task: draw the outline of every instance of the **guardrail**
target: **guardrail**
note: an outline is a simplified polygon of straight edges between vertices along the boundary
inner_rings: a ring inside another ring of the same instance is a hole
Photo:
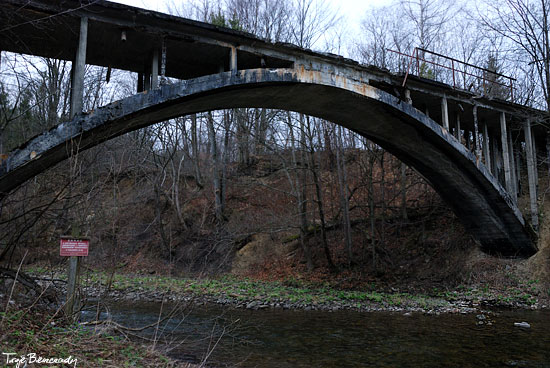
[[[467,87],[467,77],[472,77],[482,84],[482,93],[487,94],[491,92],[495,86],[500,86],[505,91],[509,91],[509,96],[506,97],[498,96],[504,99],[514,102],[514,90],[513,83],[516,79],[502,74],[489,69],[480,67],[466,62],[421,48],[416,47],[411,55],[398,51],[388,49],[386,50],[409,59],[404,79],[402,85],[404,87],[410,74],[414,74],[414,64],[416,69],[416,76],[425,77],[422,72],[423,65],[428,64],[450,71],[452,78],[452,82],[453,88],[460,88],[466,90],[471,90],[475,83],[472,83]],[[425,54],[430,54],[436,57],[444,60],[444,62],[440,62],[426,59]],[[461,88],[458,77],[462,77],[464,82]],[[501,82],[496,79],[501,78],[506,79],[506,83]],[[434,74],[432,77],[436,80]],[[451,82],[446,80],[445,83]]]

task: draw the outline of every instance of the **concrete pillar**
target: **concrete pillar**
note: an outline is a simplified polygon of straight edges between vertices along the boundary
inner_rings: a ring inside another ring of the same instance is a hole
[[[412,105],[413,102],[411,96],[410,90],[406,89],[404,92],[404,98],[406,103],[410,105]]]
[[[235,46],[231,46],[230,55],[230,72],[231,70],[232,74],[236,74],[237,70],[238,70],[237,51],[237,50]]]
[[[70,116],[72,118],[77,114],[82,112],[83,108],[84,75],[85,70],[87,42],[88,24],[88,17],[82,17],[80,23],[79,42],[78,44],[74,62],[72,67],[73,71],[71,84],[72,88],[71,93]]]
[[[137,93],[143,92],[144,90],[144,74],[140,72],[138,73],[137,82]]]
[[[441,100],[442,121],[442,126],[448,131],[450,131],[449,121],[448,112],[448,107],[447,100],[446,96],[443,96]]]
[[[539,180],[538,173],[538,164],[537,147],[536,140],[533,134],[532,133],[532,123],[531,125],[531,140],[533,157],[535,170],[535,177],[537,189],[538,191],[538,184]]]
[[[144,75],[144,90],[147,91],[151,89],[151,74],[149,72],[145,72]]]
[[[512,133],[511,129],[509,129],[508,134],[508,140],[509,156],[511,172],[512,190],[511,194],[515,202],[517,203],[517,182],[515,166],[514,151],[514,147],[512,137]]]
[[[515,160],[516,170],[515,168],[516,174],[516,187],[518,195],[522,195],[521,176],[521,154],[520,156],[521,149],[516,144],[515,151]]]
[[[475,153],[478,164],[481,160],[481,148],[479,140],[479,128],[478,123],[477,106],[473,106],[473,116],[474,128],[473,135],[475,146]]]
[[[427,107],[425,107],[425,114],[429,119],[430,115],[429,108]]]
[[[530,197],[531,221],[532,225],[535,230],[538,230],[538,207],[537,203],[536,182],[536,178],[535,173],[536,169],[534,159],[532,143],[531,125],[528,119],[524,124],[525,143],[527,164],[529,193]]]
[[[500,117],[501,143],[502,149],[503,161],[505,180],[505,185],[506,189],[510,194],[513,192],[511,172],[510,162],[509,155],[508,141],[505,112],[501,112]]]
[[[159,86],[158,82],[159,70],[159,54],[157,49],[156,48],[153,52],[151,68],[152,73],[151,76],[151,88],[156,90]]]
[[[492,174],[491,161],[489,145],[489,140],[488,127],[486,123],[484,123],[483,126],[483,155],[485,159],[485,165]]]
[[[166,73],[167,52],[166,42],[165,38],[164,37],[162,41],[161,58],[161,64],[160,68],[161,72],[161,76],[162,80],[164,80]]]
[[[464,131],[465,139],[466,146],[469,151],[471,151],[471,147],[470,134],[469,130],[465,129]]]
[[[492,157],[491,159],[492,169],[491,171],[494,177],[495,176],[500,183],[500,180],[499,174],[500,172],[500,165],[499,165],[501,161],[500,159],[499,146],[498,142],[495,138],[490,141],[492,148],[490,152]]]
[[[461,126],[460,115],[457,111],[456,118],[456,137],[458,141],[462,144],[462,137]]]

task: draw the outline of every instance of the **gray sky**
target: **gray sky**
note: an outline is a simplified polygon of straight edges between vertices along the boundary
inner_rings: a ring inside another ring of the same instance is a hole
[[[389,4],[392,0],[327,0],[336,9],[340,8],[340,12],[344,19],[344,23],[354,32],[359,32],[359,24],[367,9],[371,7],[375,7]],[[165,11],[166,0],[110,0],[112,1],[125,4],[139,7],[157,11]]]

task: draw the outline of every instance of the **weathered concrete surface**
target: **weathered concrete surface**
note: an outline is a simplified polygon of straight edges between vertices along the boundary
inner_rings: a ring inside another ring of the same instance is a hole
[[[0,192],[5,194],[39,173],[68,157],[70,140],[79,141],[79,150],[84,150],[116,136],[174,117],[192,113],[224,108],[247,107],[263,107],[297,111],[338,123],[374,141],[417,170],[430,181],[434,188],[448,203],[470,232],[479,240],[486,251],[509,256],[528,256],[537,251],[530,230],[526,225],[521,214],[508,194],[483,165],[477,163],[474,155],[466,150],[449,132],[407,103],[366,83],[324,70],[306,70],[303,66],[295,69],[265,69],[243,70],[233,74],[229,72],[200,77],[137,95],[115,102],[90,113],[78,116],[71,122],[62,124],[39,136],[12,152],[0,177]]]

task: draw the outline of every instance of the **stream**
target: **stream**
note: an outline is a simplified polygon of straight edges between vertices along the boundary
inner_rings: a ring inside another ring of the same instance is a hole
[[[377,312],[365,313],[350,311],[333,312],[273,309],[257,310],[235,309],[206,304],[178,312],[171,318],[161,323],[157,329],[150,328],[138,333],[142,336],[155,339],[161,347],[170,349],[168,356],[188,362],[199,363],[207,358],[207,366],[218,367],[234,366],[247,367],[550,367],[550,311],[493,311],[488,313],[425,315],[417,312],[407,317],[404,313]],[[109,318],[127,327],[140,327],[159,321],[159,310],[166,314],[174,307],[157,303],[125,302],[110,305],[107,312],[101,312],[101,319]],[[95,319],[95,310],[82,311],[82,320]],[[514,323],[525,321],[530,324],[530,328],[516,327]]]

